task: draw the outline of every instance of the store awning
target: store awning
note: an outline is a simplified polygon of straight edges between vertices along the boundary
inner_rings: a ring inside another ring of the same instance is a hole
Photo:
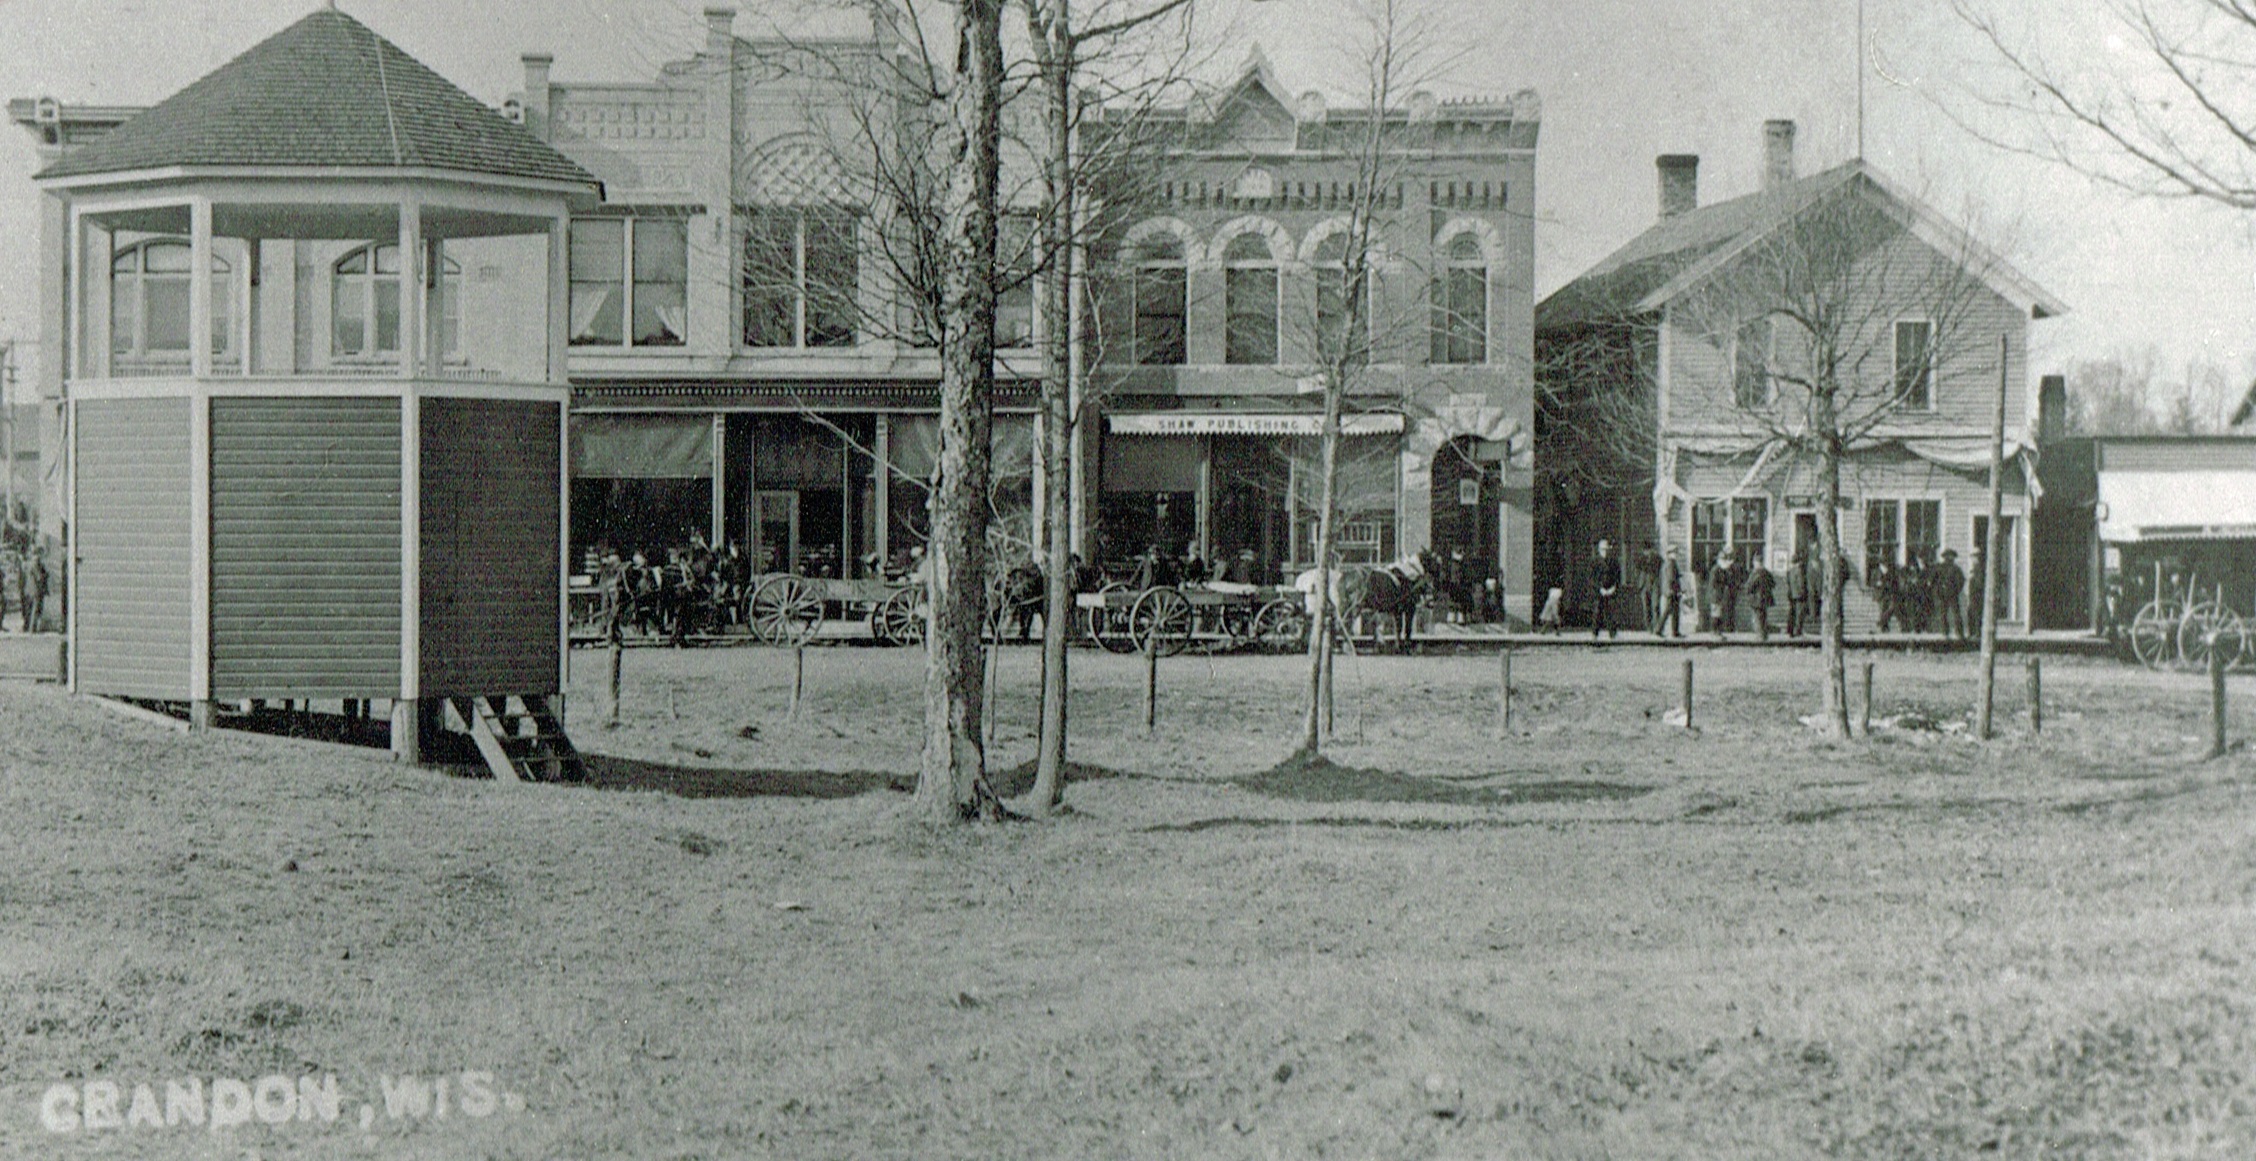
[[[1115,414],[1107,417],[1108,431],[1120,435],[1260,435],[1319,436],[1323,417],[1308,413],[1266,413],[1170,411],[1134,414]],[[1342,416],[1341,427],[1343,435],[1365,435],[1398,433],[1404,430],[1404,417],[1397,412]]]
[[[572,416],[571,429],[574,477],[584,479],[656,479],[709,477],[712,473],[712,420],[710,414],[623,414],[583,413]]]
[[[2199,470],[2195,471],[2100,471],[2098,479],[2097,520],[2101,541],[2111,543],[2198,539],[2256,539],[2256,473],[2237,470]]]

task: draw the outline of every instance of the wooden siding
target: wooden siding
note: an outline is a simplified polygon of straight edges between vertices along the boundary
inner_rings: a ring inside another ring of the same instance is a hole
[[[2027,317],[2019,308],[1985,287],[1971,285],[1950,308],[1955,317],[1940,341],[1932,410],[1898,409],[1886,417],[1886,430],[1911,434],[1988,434],[1993,423],[1998,384],[1998,337],[2007,336],[2007,428],[2010,436],[2027,429]],[[1734,404],[1730,336],[1710,333],[1735,316],[1716,305],[1673,305],[1667,314],[1669,365],[1667,427],[1674,430],[1745,426],[1755,422]],[[1932,308],[1921,304],[1947,282],[1946,257],[1907,235],[1874,261],[1890,285],[1843,305],[1854,325],[1864,328],[1859,354],[1866,357],[1855,390],[1863,394],[1851,408],[1856,415],[1868,414],[1880,395],[1892,389],[1893,322],[1932,316]],[[1807,373],[1802,334],[1787,323],[1778,324],[1776,360],[1788,372]],[[1781,416],[1790,416],[1797,390],[1781,385]],[[1756,314],[1764,304],[1750,303],[1740,314]]]
[[[189,399],[86,400],[76,407],[77,600],[72,612],[76,634],[78,690],[89,693],[169,700],[190,698],[193,662],[191,638],[191,416]]]
[[[560,676],[560,421],[556,405],[500,400],[436,398],[421,402],[422,692],[424,697],[556,692]]]
[[[212,401],[212,692],[217,697],[397,697],[400,684],[400,405],[396,398],[217,398]]]

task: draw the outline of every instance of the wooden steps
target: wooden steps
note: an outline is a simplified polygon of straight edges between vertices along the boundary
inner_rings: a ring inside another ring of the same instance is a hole
[[[458,697],[445,700],[449,727],[470,735],[493,776],[500,781],[573,782],[585,780],[585,764],[569,739],[547,695],[510,695],[499,697]]]

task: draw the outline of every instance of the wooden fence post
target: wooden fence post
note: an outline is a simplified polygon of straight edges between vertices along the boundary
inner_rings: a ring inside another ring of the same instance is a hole
[[[1874,675],[1875,663],[1868,660],[1862,664],[1862,699],[1860,714],[1859,734],[1868,737],[1870,733],[1874,696]]]
[[[623,643],[618,635],[613,634],[608,646],[607,675],[608,705],[605,728],[616,728],[621,722],[621,701],[623,658]]]
[[[1144,651],[1145,662],[1144,705],[1144,721],[1147,737],[1156,734],[1156,698],[1158,650],[1154,647],[1147,647]]]
[[[1512,730],[1512,651],[1508,646],[1500,650],[1500,675],[1498,693],[1498,707],[1499,719],[1498,734],[1500,738],[1509,736]]]
[[[2208,667],[2211,689],[2212,743],[2207,758],[2213,759],[2225,756],[2228,746],[2226,719],[2227,706],[2224,658],[2213,633],[2208,639]]]
[[[1681,707],[1684,719],[1683,724],[1687,731],[1693,727],[1694,662],[1689,656],[1682,661],[1682,680]]]
[[[2041,733],[2043,728],[2043,711],[2041,665],[2039,656],[2033,654],[2027,658],[2027,676],[2026,687],[2029,711],[2030,726],[2033,733]]]
[[[794,669],[789,703],[787,711],[787,719],[795,720],[799,712],[804,686],[804,668],[805,648],[803,644],[794,646]]]

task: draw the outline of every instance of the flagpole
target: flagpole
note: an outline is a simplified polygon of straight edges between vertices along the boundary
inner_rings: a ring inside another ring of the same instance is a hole
[[[1857,0],[1856,16],[1856,160],[1863,161],[1865,154],[1864,139],[1865,117],[1865,79],[1867,47],[1865,41],[1864,20],[1865,0]]]

